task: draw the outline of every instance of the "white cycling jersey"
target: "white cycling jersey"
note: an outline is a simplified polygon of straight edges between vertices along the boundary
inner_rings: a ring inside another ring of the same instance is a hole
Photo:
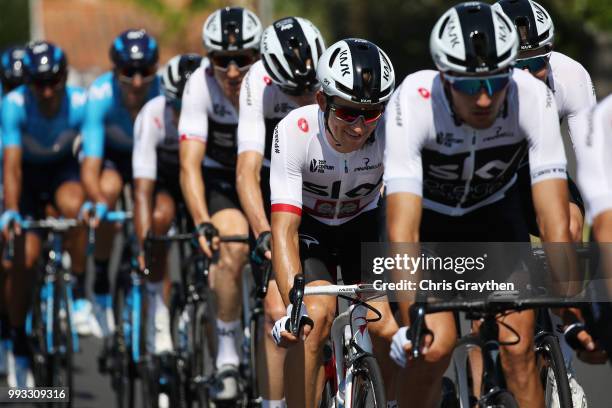
[[[612,94],[595,107],[581,112],[583,119],[587,122],[587,126],[575,139],[575,145],[577,160],[577,167],[578,183],[587,207],[587,213],[590,221],[604,211],[612,209],[612,165],[610,161],[612,156]]]
[[[235,169],[237,151],[236,140],[236,131],[238,123],[238,111],[225,96],[221,87],[215,78],[213,70],[209,60],[205,59],[203,63],[189,78],[185,86],[182,99],[182,108],[178,127],[181,140],[192,139],[206,143],[206,150],[205,167]]]
[[[140,111],[136,119],[134,129],[134,145],[132,158],[133,172],[133,177],[156,180],[157,176],[158,152],[163,163],[165,157],[174,164],[178,164],[178,146],[179,140],[174,111],[166,102],[165,96],[160,95],[147,102]]]
[[[489,129],[478,130],[461,123],[455,118],[437,71],[423,70],[408,76],[394,93],[387,109],[386,125],[385,182],[388,194],[408,192],[423,196],[424,207],[447,215],[460,216],[501,199],[516,180],[516,171],[526,151],[529,155],[532,184],[551,178],[566,178],[566,160],[561,138],[556,104],[550,89],[526,72],[514,70],[507,93],[506,100],[496,120]]]
[[[580,63],[561,53],[557,52],[552,52],[549,61],[550,69],[545,83],[552,89],[555,99],[558,111],[559,120],[567,120],[570,136],[580,131],[580,128],[585,126],[584,115],[579,115],[579,112],[596,104],[596,99],[594,87],[589,74]]]
[[[241,85],[239,122],[237,134],[238,142],[238,154],[247,151],[256,151],[264,156],[263,166],[269,167],[273,131],[277,124],[291,111],[299,107],[279,86],[273,83],[266,70],[262,61],[258,61],[250,68]]]
[[[362,213],[377,207],[383,174],[384,134],[378,131],[360,150],[348,153],[340,153],[331,146],[325,132],[324,115],[316,104],[295,109],[282,120],[275,129],[273,139],[270,180],[272,211],[284,211],[302,215],[302,210],[322,223],[329,225],[340,225]]]

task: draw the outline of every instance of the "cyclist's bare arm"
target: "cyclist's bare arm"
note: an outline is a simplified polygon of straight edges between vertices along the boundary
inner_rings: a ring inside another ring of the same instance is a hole
[[[245,151],[238,155],[237,163],[236,186],[241,205],[256,238],[263,232],[270,231],[271,228],[266,215],[263,202],[263,198],[260,185],[261,175],[260,176],[263,161],[263,157],[259,152],[251,151]]]
[[[134,179],[135,216],[134,220],[137,237],[142,248],[146,235],[151,229],[153,206],[153,196],[155,181],[151,179],[139,178]]]
[[[4,193],[5,209],[10,210],[18,210],[19,198],[21,194],[22,172],[21,164],[22,158],[22,150],[20,147],[12,146],[4,149]]]
[[[107,202],[100,188],[100,178],[102,162],[102,158],[92,157],[85,157],[81,166],[81,180],[87,196],[89,198],[95,202]]]
[[[206,204],[204,183],[201,170],[202,161],[205,155],[206,149],[206,144],[200,141],[194,140],[182,140],[179,145],[180,165],[180,183],[182,191],[190,213],[196,226],[204,222],[210,222],[210,218]]]
[[[422,213],[422,197],[412,193],[401,192],[403,193],[394,193],[387,196],[386,207],[387,205],[387,228],[390,242],[405,243],[419,243],[419,231]],[[400,301],[400,315],[401,319],[400,326],[409,325],[408,310],[411,302],[407,301]]]
[[[568,204],[569,200],[567,182],[565,179],[549,179],[537,183],[532,186],[532,191],[534,207],[537,217],[542,241],[547,242],[571,242],[571,238],[569,228],[569,211]]]
[[[276,279],[284,304],[289,306],[289,293],[293,285],[294,277],[301,272],[301,265],[299,255],[299,243],[298,230],[301,220],[301,216],[293,213],[280,211],[272,213],[272,240],[273,268],[276,274]]]

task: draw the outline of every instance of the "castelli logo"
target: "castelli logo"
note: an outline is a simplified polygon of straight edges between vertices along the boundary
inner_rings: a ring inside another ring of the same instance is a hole
[[[263,79],[266,84],[267,85],[271,85],[272,81],[270,77],[266,76],[265,75]]]
[[[426,99],[428,99],[431,95],[429,90],[424,88],[419,88],[418,91],[421,96]]]
[[[304,118],[300,118],[298,121],[298,127],[304,132],[308,132],[309,128],[308,122]]]

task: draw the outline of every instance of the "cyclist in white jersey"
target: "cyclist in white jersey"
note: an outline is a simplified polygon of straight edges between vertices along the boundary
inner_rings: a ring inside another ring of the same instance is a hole
[[[336,299],[323,296],[306,297],[299,316],[307,316],[314,321],[314,326],[305,326],[300,341],[286,330],[291,310],[289,295],[295,274],[304,273],[307,285],[323,285],[336,281],[336,265],[340,265],[344,284],[358,283],[363,273],[359,254],[362,242],[378,241],[378,208],[383,170],[384,133],[375,131],[394,87],[395,77],[392,65],[385,53],[372,43],[358,39],[347,39],[334,44],[324,52],[317,66],[317,77],[323,88],[317,95],[317,104],[292,110],[276,127],[273,138],[270,177],[273,245],[272,258],[277,282],[284,304],[288,305],[287,314],[275,323],[273,333],[275,341],[282,346],[291,346],[286,355],[285,378],[292,378],[285,388],[288,406],[318,406],[322,384],[322,349],[329,335],[336,308]],[[389,341],[396,328],[387,303],[380,303],[376,305],[383,314],[383,319],[369,327],[374,336]],[[386,354],[386,349],[376,348],[376,354]]]
[[[163,69],[162,82],[163,94],[146,103],[136,118],[134,133],[134,146],[132,155],[135,207],[135,227],[141,250],[139,260],[141,269],[145,268],[143,243],[148,232],[161,236],[167,233],[175,217],[177,204],[183,199],[177,181],[179,177],[179,140],[177,127],[181,108],[181,98],[185,84],[190,75],[201,65],[202,57],[196,54],[185,54],[173,57]],[[148,344],[150,353],[158,354],[172,350],[168,309],[163,298],[163,280],[167,273],[167,245],[162,244],[152,246],[148,280],[146,285],[149,298],[147,312]]]
[[[525,152],[529,154],[534,205],[540,222],[543,241],[569,242],[568,195],[565,169],[566,163],[554,98],[550,89],[527,73],[512,68],[518,49],[518,36],[512,22],[502,13],[484,3],[471,2],[460,4],[448,10],[434,26],[430,39],[430,49],[438,71],[421,71],[408,76],[392,97],[386,121],[387,142],[385,158],[385,183],[387,191],[387,225],[391,242],[529,242],[528,229],[520,208],[520,199],[515,185],[517,169]],[[434,407],[437,402],[443,374],[449,362],[457,334],[452,313],[442,313],[426,316],[427,324],[434,334],[419,345],[425,355],[417,360],[406,358],[412,347],[406,335],[409,323],[408,302],[400,302],[400,329],[393,338],[392,356],[397,363],[405,367],[400,395],[400,406]],[[541,407],[545,402],[536,367],[533,342],[535,318],[533,312],[509,313],[503,320],[516,330],[521,340],[515,345],[501,347],[500,353],[508,389],[512,392],[521,407]],[[500,341],[515,339],[514,335],[501,328]]]
[[[238,133],[237,189],[241,204],[256,239],[255,252],[257,259],[253,267],[258,270],[263,259],[271,259],[270,194],[270,176],[269,171],[273,131],[282,118],[296,108],[315,103],[315,93],[320,86],[316,78],[316,65],[325,47],[324,41],[318,29],[308,20],[298,17],[288,17],[277,21],[263,31],[260,50],[262,59],[251,67],[242,84]],[[264,303],[265,319],[264,332],[258,335],[261,362],[257,366],[263,369],[258,373],[259,394],[263,397],[262,408],[284,407],[283,372],[278,368],[284,365],[285,350],[276,346],[270,334],[274,322],[286,313],[275,279],[271,277]]]
[[[531,0],[501,0],[495,4],[514,22],[520,40],[519,51],[515,67],[529,72],[534,76],[547,84],[554,94],[557,106],[559,120],[567,122],[569,134],[572,139],[586,127],[584,115],[578,113],[595,105],[596,101],[595,90],[589,74],[580,63],[561,53],[553,51],[554,33],[554,26],[551,16],[543,6]],[[572,365],[573,351],[565,340],[563,327],[572,323],[575,319],[574,315],[580,314],[579,309],[566,309],[561,315],[565,316],[567,321],[565,325],[560,317],[551,312],[553,327],[558,328],[555,332],[560,342],[570,377],[570,383],[573,393],[574,407],[586,407],[586,400],[582,388],[575,379]],[[568,184],[570,188],[570,229],[573,241],[582,242],[584,219],[584,206],[580,193],[572,180],[568,177]],[[526,161],[519,174],[519,185],[521,190],[524,213],[530,223],[530,234],[539,235],[532,202],[529,181],[529,166]],[[586,347],[591,340],[584,331],[579,337]]]
[[[257,59],[261,32],[261,23],[255,14],[241,7],[228,7],[214,11],[203,25],[203,39],[208,55],[203,65],[192,74],[185,87],[179,124],[180,185],[188,208],[200,237],[199,241],[202,249],[208,256],[212,256],[210,244],[218,248],[217,236],[248,234],[248,222],[241,210],[235,187],[236,135],[240,86],[245,73]],[[217,295],[217,328],[218,346],[216,360],[217,380],[211,396],[218,401],[232,401],[238,396],[238,374],[239,358],[235,342],[240,329],[240,299],[241,272],[247,260],[248,246],[240,243],[220,244],[219,261],[211,267],[211,285]],[[201,168],[204,159],[205,174],[203,179]]]
[[[599,242],[612,242],[612,173],[609,163],[612,151],[612,95],[609,95],[594,108],[581,112],[587,122],[584,132],[581,132],[574,142],[577,156],[577,169],[579,185],[584,196],[587,209],[587,214],[593,227],[595,239]]]

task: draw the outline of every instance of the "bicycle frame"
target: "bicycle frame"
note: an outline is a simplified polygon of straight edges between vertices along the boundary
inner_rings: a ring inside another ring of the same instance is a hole
[[[366,355],[372,355],[372,342],[367,328],[368,322],[367,316],[368,308],[360,301],[363,294],[375,295],[370,298],[386,294],[384,292],[375,290],[372,285],[330,285],[305,287],[303,296],[316,295],[327,295],[345,298],[351,302],[348,309],[336,317],[332,323],[331,334],[333,349],[333,354],[335,359],[336,381],[338,387],[335,398],[337,407],[352,408],[352,388],[354,372],[353,368],[356,361]],[[345,348],[347,355],[346,360],[344,352]]]

